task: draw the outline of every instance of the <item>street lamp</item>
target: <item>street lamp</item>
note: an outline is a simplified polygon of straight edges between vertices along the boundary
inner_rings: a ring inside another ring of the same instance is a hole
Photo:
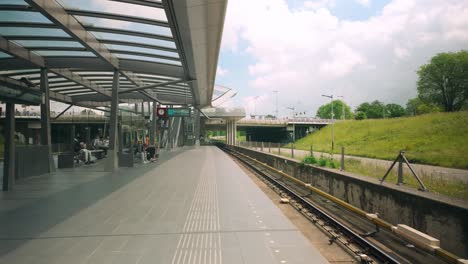
[[[276,94],[276,112],[275,110],[276,114],[276,119],[278,119],[278,90],[276,90],[272,91]]]
[[[344,96],[338,96],[336,97],[343,98],[342,107],[342,115],[341,119],[344,120],[345,120],[345,107],[344,100]]]
[[[292,140],[294,143],[295,141],[295,127],[294,118],[295,112],[294,114],[295,108],[296,107],[287,107],[287,109],[292,110],[293,127]]]
[[[321,95],[324,97],[330,98],[331,100],[331,120],[332,124],[331,131],[332,136],[331,145],[331,152],[333,156],[334,148],[334,117],[333,104],[333,100],[334,96],[332,95]]]
[[[260,96],[255,96],[254,99],[254,115],[256,120],[256,115],[257,117],[256,112],[256,102],[259,97]]]

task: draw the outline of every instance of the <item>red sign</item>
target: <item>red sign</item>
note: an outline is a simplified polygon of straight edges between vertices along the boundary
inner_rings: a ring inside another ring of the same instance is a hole
[[[159,108],[158,106],[157,111],[157,116],[161,118],[163,118],[167,117],[167,108]]]

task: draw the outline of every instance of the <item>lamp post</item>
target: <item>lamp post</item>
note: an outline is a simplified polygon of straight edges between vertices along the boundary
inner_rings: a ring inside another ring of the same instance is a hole
[[[344,100],[344,96],[338,96],[336,97],[343,98],[342,109],[342,115],[341,119],[344,120],[345,120],[345,107]]]
[[[292,114],[293,126],[292,141],[295,142],[295,127],[294,120],[295,112],[294,114],[295,108],[296,107],[287,107],[287,109],[292,110]]]
[[[276,107],[275,114],[276,112],[275,116],[276,114],[276,119],[278,119],[278,90],[276,90],[272,91],[276,94]]]
[[[259,97],[260,96],[255,96],[254,99],[254,115],[256,120],[256,115],[257,117],[256,112],[256,102]]]
[[[332,136],[331,145],[331,152],[333,156],[334,146],[334,117],[333,104],[333,100],[334,96],[332,95],[321,95],[324,97],[330,98],[331,100],[331,120],[332,124],[331,131]]]

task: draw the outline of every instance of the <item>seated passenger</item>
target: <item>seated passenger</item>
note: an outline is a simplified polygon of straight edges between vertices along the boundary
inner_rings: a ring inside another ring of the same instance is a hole
[[[152,162],[156,161],[158,156],[157,151],[157,145],[153,145],[155,146],[150,146],[146,149],[147,153],[147,160],[151,161]]]
[[[86,144],[83,142],[81,142],[80,145],[81,148],[80,153],[82,157],[81,157],[85,164],[95,163],[92,160],[91,152],[86,148]]]

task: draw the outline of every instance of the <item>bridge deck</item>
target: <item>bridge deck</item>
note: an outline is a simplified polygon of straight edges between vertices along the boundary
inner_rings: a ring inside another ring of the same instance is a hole
[[[231,159],[215,147],[201,147],[180,152],[169,153],[156,163],[129,169],[122,169],[113,175],[88,169],[60,171],[54,175],[37,177],[18,183],[14,191],[0,194],[0,263],[303,263],[328,263],[284,215]]]

